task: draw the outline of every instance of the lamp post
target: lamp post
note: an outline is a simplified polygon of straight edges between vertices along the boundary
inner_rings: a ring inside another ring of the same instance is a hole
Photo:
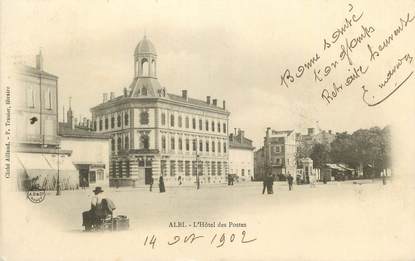
[[[199,161],[200,155],[196,154],[196,180],[197,190],[201,189],[200,188],[199,172]]]
[[[59,150],[60,148],[58,144],[57,149],[57,189],[56,194],[57,196],[61,195],[60,186],[60,152]]]

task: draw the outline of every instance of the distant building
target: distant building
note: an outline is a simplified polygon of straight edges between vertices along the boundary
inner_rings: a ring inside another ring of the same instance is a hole
[[[258,181],[262,181],[267,174],[266,173],[266,167],[265,169],[266,163],[264,149],[264,147],[261,147],[261,148],[254,152],[254,180]]]
[[[92,131],[91,125],[89,120],[80,120],[78,124],[75,124],[72,110],[70,106],[67,115],[67,122],[59,123],[59,135],[61,139],[61,148],[72,151],[71,159],[78,172],[79,184],[82,187],[96,186],[109,187],[109,169],[110,147],[110,137],[109,135],[97,133]]]
[[[255,155],[255,168],[259,172],[255,174],[257,179],[263,178],[263,176],[269,174],[274,175],[277,180],[284,180],[287,175],[290,174],[296,177],[296,134],[294,130],[286,130],[282,131],[272,130],[271,128],[267,128],[264,140],[264,145]]]
[[[234,175],[238,177],[238,181],[244,182],[245,181],[251,181],[254,176],[254,148],[251,140],[246,138],[242,129],[237,132],[230,134],[229,139],[229,174]]]
[[[19,189],[28,189],[29,183],[35,184],[47,189],[56,189],[58,174],[62,189],[68,189],[77,187],[76,171],[75,167],[71,164],[70,160],[71,150],[63,150],[59,148],[60,142],[58,135],[58,77],[43,70],[43,58],[40,52],[36,57],[36,67],[24,65],[18,65],[15,74],[15,88],[12,90],[14,99],[13,108],[14,124],[13,135],[13,150],[15,158],[13,159],[13,167],[16,174]]]
[[[217,100],[207,96],[206,100],[200,100],[189,97],[188,91],[184,89],[180,95],[171,94],[158,82],[157,52],[152,42],[145,36],[138,44],[134,53],[134,76],[129,88],[124,90],[123,95],[116,97],[114,93],[103,95],[103,102],[91,109],[93,126],[94,130],[98,133],[111,135],[110,186],[138,186],[150,184],[152,177],[156,183],[160,176],[164,177],[165,183],[179,184],[179,179],[185,184],[194,184],[198,176],[201,183],[225,183],[228,172],[228,122],[230,113],[226,109],[224,100],[221,107]]]

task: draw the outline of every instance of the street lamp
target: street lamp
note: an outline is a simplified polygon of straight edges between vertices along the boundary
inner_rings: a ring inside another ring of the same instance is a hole
[[[59,144],[57,147],[57,189],[56,194],[57,196],[61,195],[60,186],[60,176],[59,178],[60,174],[60,153],[59,148],[60,150]]]
[[[199,161],[200,155],[196,154],[196,182],[197,188],[199,191],[200,187],[199,172]]]

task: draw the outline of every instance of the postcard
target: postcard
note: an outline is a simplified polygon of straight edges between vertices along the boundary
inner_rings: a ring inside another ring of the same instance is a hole
[[[268,1],[102,0],[80,1],[57,0],[3,0],[0,9],[0,105],[0,169],[1,177],[0,260],[325,260],[415,260],[415,178],[412,164],[415,153],[415,1]]]

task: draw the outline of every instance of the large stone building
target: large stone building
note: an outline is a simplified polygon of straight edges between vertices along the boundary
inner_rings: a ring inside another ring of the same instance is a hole
[[[253,180],[254,174],[254,148],[251,140],[245,137],[245,132],[239,129],[238,131],[229,135],[229,174],[236,176],[238,181],[244,182]]]
[[[110,185],[115,186],[139,186],[150,183],[151,179],[157,180],[162,174],[166,183],[179,184],[179,179],[185,184],[193,184],[199,176],[200,183],[218,183],[225,182],[228,171],[228,121],[230,113],[226,109],[224,100],[220,107],[217,100],[209,96],[204,100],[193,99],[189,97],[187,90],[183,90],[181,95],[170,94],[158,81],[157,60],[156,49],[150,40],[145,37],[138,44],[134,53],[134,76],[130,87],[124,90],[123,95],[116,97],[112,92],[109,98],[104,94],[102,103],[91,109],[94,129],[99,133],[109,134],[111,138]]]
[[[56,187],[59,173],[60,184],[62,189],[77,187],[77,179],[76,170],[70,160],[71,150],[60,149],[60,140],[58,134],[58,77],[43,70],[43,58],[40,52],[36,58],[36,67],[25,65],[17,65],[14,77],[16,81],[13,90],[13,97],[15,97],[13,104],[13,135],[13,166],[19,189],[27,189],[28,182],[34,183],[46,189],[53,189]]]

